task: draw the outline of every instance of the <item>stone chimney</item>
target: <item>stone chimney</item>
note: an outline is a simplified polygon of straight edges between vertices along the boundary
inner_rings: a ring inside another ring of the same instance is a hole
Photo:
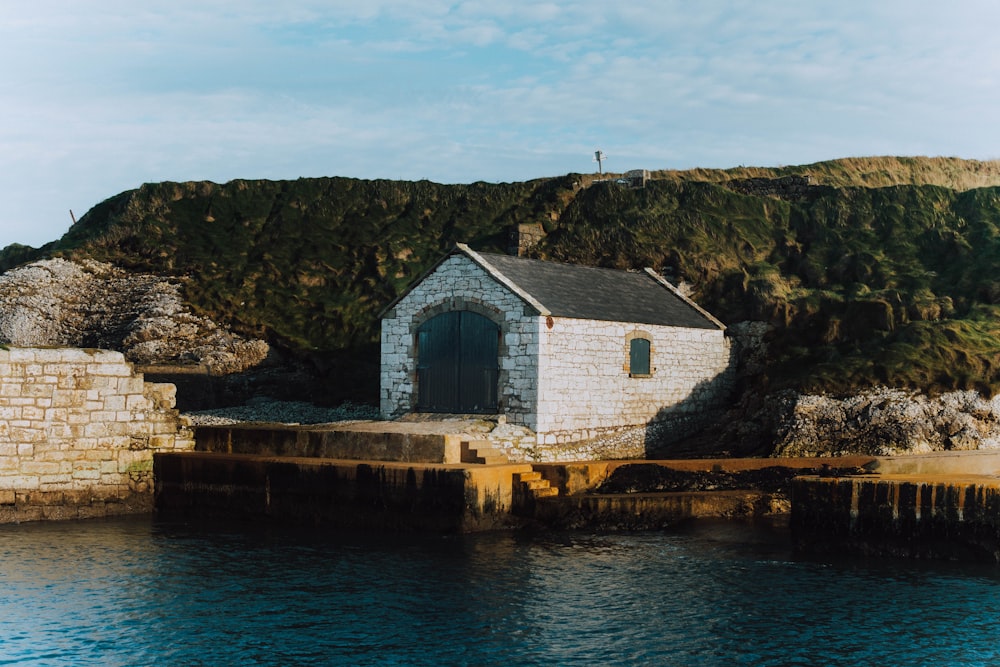
[[[528,251],[539,243],[546,235],[543,226],[539,223],[525,223],[510,227],[508,250],[508,254],[515,256],[524,256]]]

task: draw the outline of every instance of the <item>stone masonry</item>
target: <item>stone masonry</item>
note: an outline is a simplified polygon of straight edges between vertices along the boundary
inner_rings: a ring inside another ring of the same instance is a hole
[[[722,330],[690,329],[677,327],[558,318],[552,318],[552,327],[545,326],[541,338],[538,386],[538,418],[535,426],[539,445],[563,445],[588,441],[618,441],[629,431],[627,451],[622,451],[621,442],[610,455],[643,457],[650,439],[666,437],[667,428],[652,429],[653,424],[688,421],[717,407],[731,384],[730,345]],[[634,377],[628,370],[629,340],[634,337],[643,337],[651,342],[651,374]],[[601,450],[600,442],[592,444]]]
[[[84,518],[151,511],[153,493],[152,464],[153,452],[190,450],[195,447],[189,424],[174,408],[175,388],[170,384],[147,383],[117,351],[67,348],[0,348],[0,523],[44,519]]]
[[[413,410],[416,393],[416,333],[419,326],[435,315],[452,310],[472,310],[490,319],[500,327],[500,410],[513,423],[533,427],[535,422],[536,388],[539,318],[526,316],[524,303],[519,297],[495,281],[486,271],[463,256],[457,255],[448,258],[382,318],[381,345],[380,409],[383,415],[392,419]]]

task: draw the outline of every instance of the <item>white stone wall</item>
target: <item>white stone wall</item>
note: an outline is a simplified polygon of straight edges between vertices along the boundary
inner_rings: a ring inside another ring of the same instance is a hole
[[[506,415],[511,423],[522,424],[532,428],[535,422],[536,387],[539,317],[525,314],[526,306],[519,297],[495,281],[487,272],[466,256],[457,254],[448,258],[389,311],[384,316],[381,325],[380,411],[387,418],[394,418],[412,410],[416,396],[416,331],[421,324],[435,315],[452,310],[470,310],[489,317],[501,327],[500,351],[499,413]]]
[[[0,351],[0,520],[94,516],[120,512],[107,506],[117,504],[120,511],[138,495],[152,503],[152,452],[193,449],[194,442],[187,424],[174,409],[175,391],[174,385],[147,383],[118,352],[104,350],[13,348]]]
[[[644,427],[651,422],[667,421],[703,412],[715,405],[727,390],[730,380],[730,345],[721,329],[695,329],[560,318],[553,318],[552,327],[543,329],[540,342],[538,419],[536,429],[540,446],[614,437],[615,432]],[[629,353],[628,339],[635,335],[650,338],[652,345],[650,377],[631,377],[628,371]]]

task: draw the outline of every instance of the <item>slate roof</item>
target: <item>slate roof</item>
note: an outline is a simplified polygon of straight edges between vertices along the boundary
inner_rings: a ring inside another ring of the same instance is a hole
[[[653,272],[632,272],[567,264],[488,253],[475,253],[460,243],[457,249],[481,264],[498,278],[505,278],[528,297],[536,308],[539,304],[553,316],[562,317],[705,329],[725,329],[724,325],[684,296]]]

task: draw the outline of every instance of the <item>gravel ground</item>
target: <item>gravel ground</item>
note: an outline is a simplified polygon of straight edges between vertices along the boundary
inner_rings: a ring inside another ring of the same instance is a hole
[[[266,399],[250,400],[246,405],[184,413],[197,425],[227,425],[243,423],[321,424],[335,422],[379,419],[379,412],[374,406],[346,403],[336,407],[322,407],[303,402],[274,401]]]

